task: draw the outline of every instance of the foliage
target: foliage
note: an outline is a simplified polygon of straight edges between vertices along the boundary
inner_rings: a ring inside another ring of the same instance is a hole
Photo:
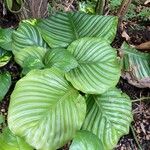
[[[13,134],[7,127],[3,129],[3,133],[1,134],[0,135],[0,142],[1,150],[11,150],[9,149],[14,150],[33,150],[33,148],[27,144],[24,140],[24,139],[21,138],[15,135],[13,135]]]
[[[30,145],[35,149],[46,150],[54,150],[59,148],[68,142],[74,139],[70,148],[71,150],[79,146],[81,141],[83,147],[94,147],[96,145],[108,150],[114,147],[121,136],[129,132],[129,126],[132,120],[131,105],[130,98],[115,87],[120,77],[121,68],[119,62],[116,49],[112,48],[110,45],[114,39],[116,33],[118,20],[116,17],[108,16],[89,15],[84,13],[65,12],[67,13],[57,13],[51,16],[47,19],[41,19],[33,22],[25,21],[20,24],[17,30],[13,32],[12,39],[12,51],[16,61],[23,69],[23,73],[27,74],[17,82],[14,90],[11,96],[8,114],[8,126],[14,136],[21,137]],[[89,141],[89,135],[94,139]],[[25,146],[24,150],[29,150]],[[82,141],[80,140],[83,135]]]
[[[12,43],[12,37],[13,29],[7,28],[9,29],[4,29],[0,28],[0,67],[2,67],[7,64],[10,60],[11,59]]]
[[[88,131],[82,130],[83,131],[79,131],[77,132],[75,137],[74,138],[69,150],[104,150],[103,144],[102,143],[98,137],[92,133]]]
[[[78,5],[79,9],[78,7],[79,11],[80,11],[90,14],[95,14],[96,1],[92,1],[86,0],[87,1],[83,1],[79,2],[79,7]]]
[[[150,20],[150,9],[148,8],[144,8],[146,9],[142,9],[142,11],[138,14],[138,18],[139,16],[142,20],[146,21]]]
[[[118,9],[121,4],[122,0],[109,0],[110,7],[111,11],[114,11],[118,10]]]
[[[13,29],[9,28],[5,29],[0,28],[0,47],[6,50],[11,51],[12,49],[12,40],[11,36],[12,36]]]
[[[3,67],[4,66],[10,61],[11,57],[11,53],[1,48],[0,49],[0,67]]]
[[[150,87],[150,54],[142,52],[137,51],[137,50],[129,45],[125,42],[124,41],[121,48],[124,55],[124,56],[122,60],[123,67],[122,68],[124,75],[123,73],[123,77],[128,79],[129,83],[130,83],[138,87],[144,88],[146,87]]]
[[[24,0],[4,0],[7,7],[9,11],[10,11],[14,13],[16,13],[20,12],[24,3]]]
[[[131,20],[136,18],[137,19],[143,20],[144,21],[148,21],[150,16],[150,11],[148,7],[145,7],[137,9],[138,8],[137,6],[142,3],[145,3],[137,0],[133,0],[135,1],[132,1],[129,7],[127,12],[124,17],[125,20]],[[109,5],[111,11],[116,13],[121,5],[122,0],[110,0],[109,3],[110,7]]]
[[[9,89],[11,84],[11,75],[8,73],[0,73],[0,101],[2,101],[2,100],[7,92],[8,92]]]

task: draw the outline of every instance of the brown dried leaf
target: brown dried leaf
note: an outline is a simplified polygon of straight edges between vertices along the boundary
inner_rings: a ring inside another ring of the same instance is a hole
[[[146,51],[144,50],[149,50],[150,52],[150,41],[143,43],[134,47],[137,49],[142,50]]]
[[[146,0],[144,4],[147,5],[149,2],[150,4],[150,0]]]

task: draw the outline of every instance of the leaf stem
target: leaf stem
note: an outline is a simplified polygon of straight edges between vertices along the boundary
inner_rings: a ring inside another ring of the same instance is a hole
[[[143,97],[138,99],[132,100],[133,103],[136,102],[144,100],[150,100],[150,97]]]

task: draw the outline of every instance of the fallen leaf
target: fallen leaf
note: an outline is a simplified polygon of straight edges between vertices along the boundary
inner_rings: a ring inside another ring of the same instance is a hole
[[[144,50],[150,50],[150,41],[143,43],[134,47],[137,49],[142,50],[146,51]]]
[[[149,2],[150,4],[150,0],[146,0],[144,4],[147,5]]]
[[[141,52],[132,47],[125,42],[124,42],[121,47],[121,49],[124,54],[121,56],[123,56],[122,61],[122,77],[128,81],[128,83],[129,83],[137,87],[142,88],[150,88],[150,54],[148,53]]]

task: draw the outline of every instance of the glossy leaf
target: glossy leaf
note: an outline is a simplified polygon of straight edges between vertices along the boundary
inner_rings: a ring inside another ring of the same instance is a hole
[[[128,134],[129,130],[129,127],[132,120],[132,111],[131,102],[128,96],[119,90],[115,88],[109,90],[103,94],[101,95],[92,95],[88,97],[87,102],[87,112],[85,121],[83,124],[83,130],[87,130],[92,132],[100,138],[106,150],[110,150],[114,148],[116,145],[121,136],[125,135],[123,134]]]
[[[83,13],[76,12],[78,13],[70,12],[66,12],[62,13],[56,13],[55,15],[51,16],[47,19],[43,19],[39,21],[37,25],[42,33],[42,37],[43,37],[50,47],[66,47],[72,42],[77,39],[84,37],[101,37],[105,38],[110,44],[112,42],[115,36],[117,28],[117,23],[118,19],[116,17],[110,16],[90,15]]]
[[[16,54],[18,52],[22,51],[23,48],[30,46],[35,46],[46,47],[46,45],[42,38],[40,33],[37,28],[29,23],[25,22],[21,22],[17,30],[13,33],[13,53]]]
[[[3,67],[4,66],[10,61],[11,57],[11,53],[1,48],[0,49],[0,67]]]
[[[8,91],[10,87],[11,83],[11,75],[8,73],[0,73],[0,101],[2,101],[2,100]]]
[[[54,69],[46,69],[44,70],[35,70],[28,73],[27,75],[17,82],[16,86],[11,96],[11,100],[8,113],[8,124],[11,131],[17,135],[25,138],[28,143],[37,149],[50,150],[58,149],[65,144],[74,137],[76,131],[80,129],[82,124],[85,117],[86,110],[86,106],[84,98],[67,82],[63,76],[63,74],[58,71]]]
[[[3,150],[33,150],[33,148],[27,144],[24,140],[24,139],[21,138],[12,134],[10,130],[7,128],[4,129],[2,134],[0,134],[0,149]]]
[[[16,62],[24,69],[23,71],[25,75],[28,71],[29,71],[33,69],[40,69],[44,67],[43,60],[45,54],[47,50],[48,49],[40,47],[34,46],[31,46],[27,47],[23,49],[15,54],[15,58]]]
[[[45,57],[44,61],[46,66],[49,67],[56,67],[66,72],[70,71],[72,69],[77,67],[78,63],[74,57],[65,49],[60,48],[56,48],[52,50],[47,52],[45,56]]]
[[[69,149],[70,150],[104,150],[103,144],[102,143],[98,137],[92,133],[87,131],[81,131],[83,130],[79,131],[78,131],[74,139],[73,140],[73,141]]]
[[[109,89],[109,88],[114,87],[117,83],[120,77],[120,68],[118,64],[116,51],[104,40],[95,38],[85,38],[74,41],[67,49],[76,59],[78,63],[78,67],[73,69],[67,73],[66,72],[66,77],[68,81],[70,81],[75,88],[85,93],[94,94],[99,94],[103,93]]]
[[[13,29],[9,28],[5,29],[0,28],[0,47],[6,50],[11,51],[12,49],[12,37]]]
[[[123,71],[122,77],[128,80],[129,83],[133,85],[138,87],[143,88],[149,87],[150,89],[150,54],[148,53],[141,52],[130,46],[126,43],[124,42],[121,48],[123,51],[123,61],[122,59],[123,66],[122,73]]]

